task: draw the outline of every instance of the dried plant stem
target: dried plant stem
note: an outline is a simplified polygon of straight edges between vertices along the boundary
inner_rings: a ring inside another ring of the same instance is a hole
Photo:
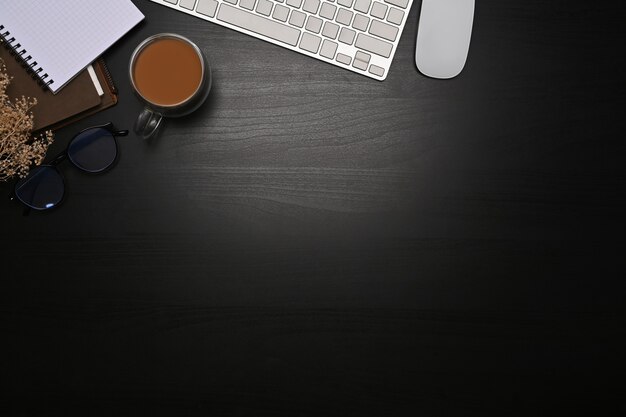
[[[33,135],[34,117],[31,110],[37,103],[36,99],[23,97],[11,101],[6,92],[11,80],[3,61],[0,58],[0,181],[5,181],[16,176],[25,177],[28,173],[32,165],[39,165],[43,160],[49,146],[53,141],[53,135],[50,130],[37,135]]]
[[[7,140],[13,135],[17,132],[19,126],[27,116],[26,112],[21,116],[21,118],[16,121],[13,127],[13,130],[7,133],[6,136],[1,139],[0,140],[3,146]],[[33,107],[31,106],[24,110],[27,112]]]

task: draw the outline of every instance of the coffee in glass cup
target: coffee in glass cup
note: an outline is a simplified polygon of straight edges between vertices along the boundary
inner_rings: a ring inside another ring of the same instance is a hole
[[[129,72],[131,83],[136,94],[145,105],[135,124],[135,132],[146,139],[155,135],[162,123],[163,117],[178,117],[186,115],[197,109],[205,100],[210,92],[212,81],[211,71],[207,58],[194,42],[183,36],[171,33],[162,33],[151,36],[140,43],[132,54],[129,67]]]

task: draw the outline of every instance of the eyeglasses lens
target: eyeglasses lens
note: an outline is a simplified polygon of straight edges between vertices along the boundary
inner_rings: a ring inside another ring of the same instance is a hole
[[[28,176],[20,180],[15,187],[15,196],[26,205],[37,210],[44,210],[52,208],[62,200],[64,193],[64,185],[62,177],[57,170],[53,167],[47,165],[45,166],[39,166],[33,169],[29,172]]]
[[[69,158],[78,168],[91,173],[97,173],[105,170],[113,163],[117,155],[117,146],[113,134],[105,128],[93,128],[85,131],[76,136],[69,145],[67,153]]]

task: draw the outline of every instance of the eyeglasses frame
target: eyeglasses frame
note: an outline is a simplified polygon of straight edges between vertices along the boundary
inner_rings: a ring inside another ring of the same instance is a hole
[[[104,129],[109,131],[112,135],[117,151],[118,147],[117,136],[128,136],[129,130],[115,130],[112,122],[108,122],[104,124],[87,127],[78,132],[72,137],[63,151],[58,154],[47,164],[41,164],[34,168],[47,167],[54,169],[61,178],[65,186],[65,179],[61,171],[56,167],[68,158],[73,166],[83,173],[90,175],[98,175],[107,172],[114,166],[118,156],[118,152],[116,151],[115,159],[103,170],[96,172],[90,172],[76,165],[69,157],[68,152],[69,148],[75,139],[80,135],[89,130],[96,129]],[[23,214],[25,216],[29,214],[31,210],[35,210],[39,212],[48,212],[56,208],[61,205],[65,198],[65,188],[64,186],[63,194],[59,203],[50,208],[45,208],[41,209],[29,206],[18,197],[16,193],[16,188],[22,178],[19,178],[15,184],[9,198],[12,201],[17,201],[25,207]]]

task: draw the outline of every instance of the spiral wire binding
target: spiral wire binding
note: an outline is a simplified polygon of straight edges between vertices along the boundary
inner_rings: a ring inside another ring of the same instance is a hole
[[[22,48],[21,44],[16,42],[15,38],[10,36],[10,31],[6,30],[4,25],[0,24],[0,42],[8,49],[10,54],[18,61],[19,61],[29,74],[30,74],[32,78],[36,80],[42,88],[49,88],[54,82],[53,78],[48,80],[49,76],[43,69],[33,58],[31,55],[27,55],[26,49]]]
[[[99,57],[97,60],[101,65],[105,78],[112,92],[115,94],[118,92],[109,69],[105,62],[103,58]]]

